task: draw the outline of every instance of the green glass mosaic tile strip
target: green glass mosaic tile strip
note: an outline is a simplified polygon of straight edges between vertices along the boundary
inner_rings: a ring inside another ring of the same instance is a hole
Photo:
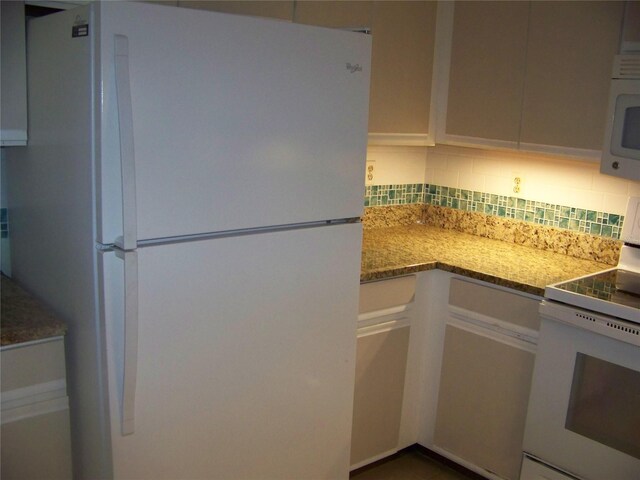
[[[534,223],[579,232],[619,239],[624,219],[621,215],[541,202],[520,198],[429,184],[404,184],[400,185],[365,186],[365,206],[398,205],[420,203],[443,206],[461,210],[475,212]]]
[[[424,203],[424,184],[394,184],[390,185],[365,186],[365,206],[376,206],[399,205],[413,204],[420,203]]]
[[[624,218],[622,215],[600,212],[568,206],[552,204],[514,197],[433,185],[425,185],[426,195],[423,203],[450,207],[467,211],[479,212],[491,215],[525,221],[548,226],[619,239]]]

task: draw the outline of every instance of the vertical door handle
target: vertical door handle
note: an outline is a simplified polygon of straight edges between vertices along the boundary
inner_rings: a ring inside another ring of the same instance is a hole
[[[122,186],[123,236],[115,241],[117,246],[125,250],[135,249],[137,245],[136,189],[135,168],[135,156],[133,126],[133,120],[129,65],[129,43],[126,35],[114,35],[114,64],[117,106],[119,130]]]
[[[138,351],[138,275],[137,252],[133,251],[116,251],[117,256],[124,260],[124,340],[123,383],[121,405],[121,432],[122,436],[133,434],[135,429],[135,401],[137,377]]]

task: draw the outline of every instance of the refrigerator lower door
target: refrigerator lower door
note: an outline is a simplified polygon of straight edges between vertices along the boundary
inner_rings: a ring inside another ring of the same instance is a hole
[[[131,296],[138,304],[125,320],[124,261],[112,252],[103,255],[104,319],[106,325],[113,466],[114,478],[159,479],[196,478],[253,479],[348,479],[360,260],[361,225],[348,224],[152,246],[138,249],[134,258],[137,281],[136,292]],[[134,321],[137,344],[133,356],[125,333],[130,331]],[[132,381],[130,359],[135,360],[133,396],[126,383]],[[123,409],[128,416],[133,398],[133,418],[122,419]]]

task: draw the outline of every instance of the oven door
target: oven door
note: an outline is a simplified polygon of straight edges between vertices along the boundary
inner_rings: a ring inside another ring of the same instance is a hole
[[[561,469],[587,480],[613,479],[620,480],[637,480],[640,476],[640,346],[555,320],[543,314],[525,430],[524,451]],[[591,324],[589,313],[552,303],[550,308],[571,310],[574,316],[583,316],[586,324]]]

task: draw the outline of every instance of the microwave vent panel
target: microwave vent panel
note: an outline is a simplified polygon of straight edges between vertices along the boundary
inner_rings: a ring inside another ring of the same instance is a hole
[[[640,79],[640,54],[636,55],[616,55],[614,60],[613,75],[613,79]]]

